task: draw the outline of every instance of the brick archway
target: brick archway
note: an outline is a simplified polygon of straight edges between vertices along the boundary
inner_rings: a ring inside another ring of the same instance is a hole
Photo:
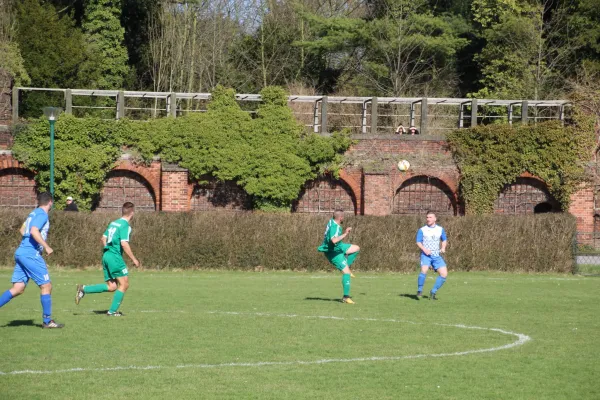
[[[238,185],[234,182],[230,181],[220,182],[222,181],[211,181],[205,184],[194,184],[191,191],[190,202],[190,211],[214,211],[218,210],[233,211],[244,211],[252,209],[252,203],[250,198],[246,192]]]
[[[457,215],[458,211],[456,197],[450,186],[440,179],[436,177],[422,175],[418,175],[405,180],[396,191],[393,199],[392,214],[417,215],[422,215],[428,211],[433,211],[440,215]]]
[[[0,169],[0,207],[7,208],[35,208],[37,205],[37,196],[36,183],[34,179],[34,173],[25,169],[17,167],[11,167]]]
[[[336,209],[343,209],[347,211],[351,210],[356,214],[359,210],[354,192],[348,183],[340,179],[335,179],[329,176],[324,176],[308,182],[301,191],[298,200],[293,203],[292,212],[305,213],[331,213]]]
[[[524,175],[516,179],[514,183],[506,185],[500,193],[494,204],[494,213],[511,215],[520,214],[533,214],[535,210],[539,210],[541,205],[545,208],[549,207],[552,212],[560,211],[560,205],[549,192],[546,183],[535,177],[528,175]]]
[[[152,186],[145,177],[138,173],[127,169],[115,169],[108,174],[99,199],[92,208],[96,211],[116,211],[120,210],[123,203],[129,201],[134,203],[137,211],[155,211],[157,208],[156,196]]]

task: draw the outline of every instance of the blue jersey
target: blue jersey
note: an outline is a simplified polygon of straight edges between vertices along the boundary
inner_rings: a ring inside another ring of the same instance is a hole
[[[435,225],[431,227],[426,225],[418,230],[416,238],[416,243],[421,243],[427,249],[431,251],[431,256],[435,257],[439,256],[440,252],[440,241],[446,241],[447,239],[445,231],[441,226]]]
[[[43,246],[36,241],[31,235],[31,228],[34,227],[38,228],[44,241],[46,241],[50,225],[48,215],[42,208],[37,208],[31,212],[24,224],[25,229],[20,246],[17,251],[22,254],[40,254],[43,250]]]

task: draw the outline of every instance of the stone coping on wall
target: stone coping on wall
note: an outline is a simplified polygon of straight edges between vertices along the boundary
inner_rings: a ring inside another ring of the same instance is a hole
[[[169,172],[188,172],[188,169],[181,167],[177,164],[171,163],[162,163],[161,167],[162,171]]]
[[[376,135],[364,134],[353,134],[351,139],[358,140],[386,140],[409,141],[446,141],[446,137],[438,135],[408,135],[386,134],[382,135],[380,134]]]

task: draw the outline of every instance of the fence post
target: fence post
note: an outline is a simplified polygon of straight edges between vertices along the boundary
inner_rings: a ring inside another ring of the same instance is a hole
[[[412,102],[410,105],[409,118],[409,127],[413,127],[415,124],[415,106],[416,102]]]
[[[314,102],[313,111],[313,131],[314,133],[318,133],[319,131],[319,109],[318,104],[319,106],[319,102],[318,100]]]
[[[72,113],[72,90],[70,89],[66,89],[65,92],[65,114],[67,114],[71,115]]]
[[[528,101],[522,101],[521,116],[521,123],[528,124]]]
[[[321,101],[321,132],[322,134],[327,133],[327,114],[328,96],[323,96],[323,97]]]
[[[428,124],[428,102],[427,98],[422,98],[421,103],[421,110],[420,133],[421,135],[425,135],[427,134]]]
[[[378,99],[377,97],[373,97],[371,101],[371,134],[373,135],[377,135],[378,131]]]
[[[513,121],[513,104],[510,104],[507,106],[508,120],[509,125],[512,125]]]
[[[123,91],[119,91],[117,97],[117,119],[121,119],[125,117],[125,110],[124,97],[124,93]]]
[[[13,124],[14,124],[18,123],[19,115],[19,88],[15,86],[12,90],[12,120]]]
[[[563,103],[559,108],[559,120],[561,123],[563,127],[565,123],[565,106]]]
[[[176,93],[172,92],[171,91],[170,98],[169,111],[169,115],[175,118],[176,118],[177,108],[177,104]]]
[[[458,128],[463,128],[464,126],[464,103],[461,103],[459,106],[459,113],[458,124]]]
[[[478,103],[477,99],[472,99],[471,104],[471,127],[476,127],[478,122],[477,120],[478,110]]]
[[[362,104],[361,123],[361,132],[362,134],[366,134],[367,132],[367,105],[368,101],[364,101]]]

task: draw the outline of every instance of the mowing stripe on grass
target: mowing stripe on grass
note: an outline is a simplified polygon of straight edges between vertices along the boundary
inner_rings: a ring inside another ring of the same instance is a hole
[[[0,375],[45,374],[57,374],[79,372],[104,372],[134,370],[186,369],[196,369],[234,367],[291,366],[296,365],[315,365],[335,363],[394,361],[413,359],[458,356],[499,351],[521,346],[532,339],[527,335],[496,328],[489,328],[456,324],[429,323],[432,325],[465,329],[486,330],[516,337],[517,341],[501,346],[448,353],[407,355],[403,356],[379,356],[355,358],[322,359],[309,361],[296,360],[288,361],[270,361],[239,363],[195,364],[189,364],[170,366],[153,365],[143,366],[121,366],[101,368],[77,368],[53,370],[20,370],[4,372],[0,371]],[[383,322],[422,324],[417,322],[392,319],[362,318],[350,318],[330,316],[312,316],[293,314],[279,314],[255,312],[256,313],[223,311],[207,311],[208,314],[269,317],[298,318]],[[141,312],[173,312],[171,311],[146,310]]]

